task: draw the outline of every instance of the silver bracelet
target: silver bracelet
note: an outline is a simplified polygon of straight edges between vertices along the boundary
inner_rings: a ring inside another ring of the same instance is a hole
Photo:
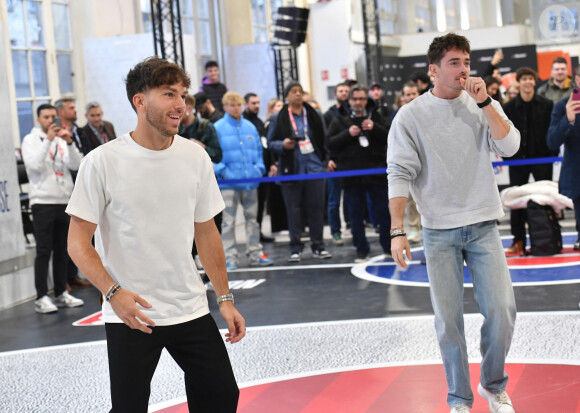
[[[398,228],[390,230],[390,235],[391,237],[399,235],[405,234],[405,232],[404,227],[398,227]]]
[[[109,288],[105,294],[102,295],[105,297],[109,296],[110,292],[113,290],[116,285],[118,285],[117,282],[114,282]]]
[[[217,303],[218,305],[223,302],[226,301],[231,301],[233,305],[234,303],[234,295],[231,293],[223,295],[217,297]]]
[[[116,286],[105,298],[105,299],[108,303],[113,297],[121,288],[121,287],[118,283]]]

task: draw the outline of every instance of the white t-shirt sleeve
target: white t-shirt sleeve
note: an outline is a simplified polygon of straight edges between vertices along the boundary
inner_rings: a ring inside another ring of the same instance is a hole
[[[213,166],[209,157],[206,153],[203,159],[202,177],[199,181],[200,186],[196,200],[194,217],[195,222],[204,222],[208,221],[214,217],[225,208],[225,204],[215,177]]]
[[[98,225],[100,220],[101,215],[107,203],[106,196],[102,180],[93,162],[92,157],[86,157],[81,163],[76,180],[75,186],[67,207],[65,212],[68,214]]]

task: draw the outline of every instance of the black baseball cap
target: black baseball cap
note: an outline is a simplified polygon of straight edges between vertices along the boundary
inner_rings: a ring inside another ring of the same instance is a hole
[[[374,88],[377,87],[380,89],[382,89],[381,83],[380,85],[378,82],[372,82],[369,88],[369,90]]]

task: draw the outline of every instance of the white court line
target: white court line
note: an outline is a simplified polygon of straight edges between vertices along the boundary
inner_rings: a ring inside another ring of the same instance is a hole
[[[285,324],[280,324],[248,327],[246,331],[257,331],[283,329],[292,329],[309,327],[330,326],[345,324],[355,324],[379,322],[383,322],[390,323],[404,321],[414,321],[433,320],[435,315],[429,314],[424,315],[418,315],[391,317],[361,319],[325,321]],[[107,345],[105,340],[94,341],[59,345],[0,352],[0,357],[30,353],[42,352],[70,348]],[[533,311],[529,312],[517,312],[517,317],[529,317],[562,316],[571,315],[580,317],[580,311]],[[483,318],[482,314],[476,313],[466,313],[463,318]],[[219,329],[221,334],[227,333],[227,329]]]

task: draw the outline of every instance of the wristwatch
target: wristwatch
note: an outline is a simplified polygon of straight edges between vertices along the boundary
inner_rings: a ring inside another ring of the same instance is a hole
[[[480,103],[477,103],[477,105],[479,108],[483,108],[488,105],[492,102],[492,98],[488,95],[487,99],[484,101]]]

